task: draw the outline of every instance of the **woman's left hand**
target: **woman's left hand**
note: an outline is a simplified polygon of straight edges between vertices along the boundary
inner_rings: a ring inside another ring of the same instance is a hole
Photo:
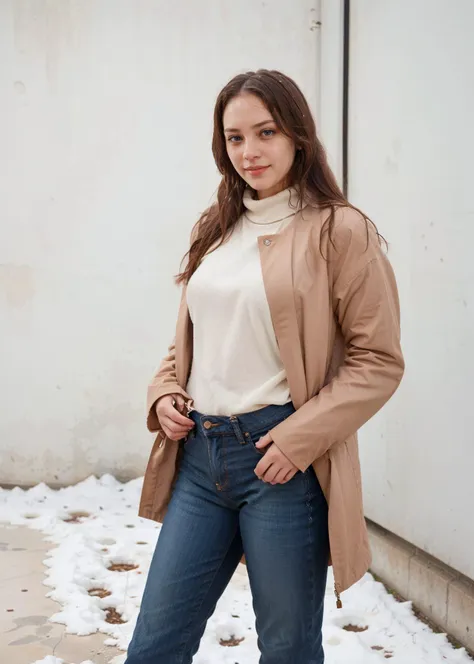
[[[283,453],[272,441],[270,434],[265,434],[256,444],[257,449],[261,450],[270,445],[265,454],[257,465],[254,472],[262,481],[269,483],[273,485],[286,483],[291,480],[298,470],[298,469]]]

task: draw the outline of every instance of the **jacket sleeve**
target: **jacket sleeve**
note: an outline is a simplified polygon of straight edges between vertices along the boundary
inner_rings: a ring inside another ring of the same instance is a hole
[[[155,405],[157,400],[163,396],[171,394],[180,394],[187,400],[191,399],[183,388],[177,383],[175,357],[175,346],[174,342],[169,346],[168,353],[162,361],[149,386],[147,392],[147,426],[150,432],[162,432],[156,412]]]
[[[192,399],[181,386],[177,383],[175,352],[175,338],[168,349],[168,353],[164,358],[148,386],[147,395],[147,428],[152,432],[163,432],[160,426],[155,407],[156,401],[163,396],[171,394],[180,394],[187,400]],[[201,219],[192,228],[190,236],[190,247],[197,236]],[[181,297],[181,306],[183,303],[183,299],[185,291],[183,289]]]
[[[269,432],[274,442],[300,470],[304,471],[333,445],[346,440],[374,415],[388,400],[398,387],[404,371],[404,363],[400,343],[400,322],[399,301],[394,273],[374,231],[366,229],[365,223],[351,211],[348,218],[335,230],[335,246],[328,242],[328,268],[332,289],[333,311],[345,341],[345,357],[333,379],[292,415]]]

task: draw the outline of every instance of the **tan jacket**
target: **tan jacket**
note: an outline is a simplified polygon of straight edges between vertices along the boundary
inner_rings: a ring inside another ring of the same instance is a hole
[[[264,283],[274,328],[296,412],[270,431],[273,441],[302,472],[312,464],[328,502],[330,548],[337,595],[359,580],[368,569],[371,561],[363,509],[357,430],[379,410],[395,391],[403,375],[404,365],[400,344],[398,295],[393,271],[372,228],[368,232],[360,215],[349,207],[337,210],[333,242],[321,229],[329,211],[306,207],[281,234],[261,236],[258,240]],[[161,521],[166,511],[180,459],[180,445],[166,437],[160,429],[154,407],[156,400],[165,394],[178,393],[189,399],[185,389],[191,366],[193,349],[193,329],[186,303],[186,288],[183,288],[177,323],[175,340],[148,389],[148,428],[158,433],[147,467],[140,505],[140,516]]]

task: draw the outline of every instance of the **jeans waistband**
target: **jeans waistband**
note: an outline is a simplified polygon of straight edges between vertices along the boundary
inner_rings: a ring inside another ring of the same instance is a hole
[[[223,416],[206,415],[194,410],[188,416],[195,422],[197,431],[206,435],[215,436],[235,434],[237,426],[242,432],[249,432],[272,428],[295,412],[295,407],[291,401],[283,405],[270,405],[254,411],[237,415]]]

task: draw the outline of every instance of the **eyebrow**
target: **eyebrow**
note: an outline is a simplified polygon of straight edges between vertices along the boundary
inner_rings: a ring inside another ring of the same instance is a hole
[[[251,128],[254,129],[258,128],[266,124],[274,122],[276,122],[271,118],[253,125]],[[241,130],[234,128],[225,128],[224,131],[225,133],[230,132],[238,132]]]

